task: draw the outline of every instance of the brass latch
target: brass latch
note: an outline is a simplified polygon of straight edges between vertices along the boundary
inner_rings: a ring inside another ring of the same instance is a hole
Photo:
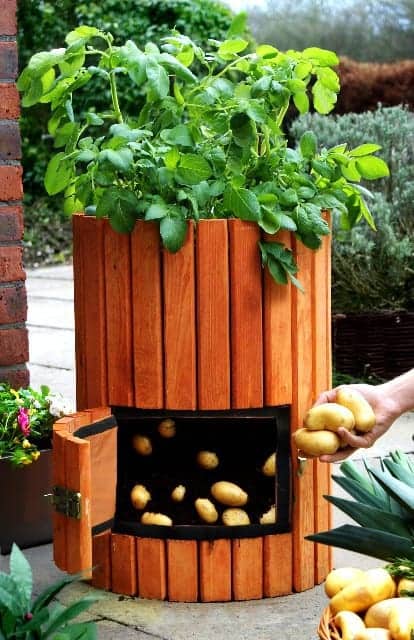
[[[76,519],[81,519],[81,493],[59,486],[54,486],[51,495],[51,502],[55,510],[59,513],[63,514],[68,517]]]

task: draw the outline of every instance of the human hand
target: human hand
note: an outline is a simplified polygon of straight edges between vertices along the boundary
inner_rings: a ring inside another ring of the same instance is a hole
[[[378,438],[382,436],[400,414],[400,412],[394,400],[388,396],[384,391],[384,385],[375,386],[367,384],[351,384],[346,387],[357,391],[366,399],[371,406],[376,416],[376,422],[372,430],[368,432],[359,434],[354,434],[344,428],[338,428],[338,436],[346,443],[345,447],[338,450],[335,454],[327,455],[323,455],[318,458],[323,462],[337,462],[343,460],[348,457],[359,448],[368,448],[372,446]],[[322,403],[336,401],[336,393],[341,386],[322,393],[315,402],[315,406]]]

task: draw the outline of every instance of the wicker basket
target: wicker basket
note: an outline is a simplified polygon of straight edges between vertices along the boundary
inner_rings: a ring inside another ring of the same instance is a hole
[[[336,627],[333,622],[333,617],[329,606],[324,609],[324,610],[318,626],[318,633],[320,640],[341,640],[341,635]]]

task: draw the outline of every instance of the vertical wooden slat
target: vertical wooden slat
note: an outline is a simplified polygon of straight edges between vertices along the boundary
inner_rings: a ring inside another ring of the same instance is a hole
[[[165,600],[167,593],[166,553],[165,545],[165,541],[161,539],[137,538],[137,557],[139,596],[143,598]]]
[[[100,421],[101,420],[110,416],[111,416],[111,411],[110,407],[100,406],[102,407],[95,407],[87,410],[87,412],[90,416],[90,422]]]
[[[67,567],[66,549],[67,545],[66,519],[63,514],[53,511],[53,556],[56,566],[63,571],[66,571]],[[52,473],[53,481],[53,485],[62,487],[65,486],[65,456],[64,451],[67,434],[66,430],[59,430],[54,427],[53,438],[53,468]]]
[[[290,594],[292,591],[292,535],[288,533],[276,535],[269,535],[264,537],[263,544],[263,597],[272,597]]]
[[[228,221],[230,242],[231,334],[232,408],[263,407],[263,352],[262,329],[262,270],[260,262],[258,243],[260,239],[260,233],[256,224],[233,219]]]
[[[193,540],[167,540],[167,572],[168,598],[170,601],[185,602],[196,602],[198,598],[198,574],[197,541]]]
[[[236,539],[232,540],[233,594],[234,600],[243,600],[258,599],[263,597],[263,537],[254,538]]]
[[[67,534],[67,547],[66,551],[67,561],[67,571],[71,573],[84,572],[84,577],[91,577],[92,559],[91,514],[91,495],[90,491],[91,485],[90,446],[89,442],[69,435],[65,442],[65,453],[64,458],[66,482],[67,489],[81,493],[81,519],[67,518],[66,526]]]
[[[121,534],[112,534],[111,539],[112,586],[113,592],[125,595],[136,595],[138,590],[137,581],[136,546],[135,541],[135,537]]]
[[[117,233],[107,224],[105,228],[105,262],[106,296],[107,334],[108,394],[108,403],[112,405],[133,406],[134,402],[133,367],[132,331],[131,292],[130,235]]]
[[[134,362],[135,396],[135,406],[146,409],[155,408],[159,409],[163,407],[164,386],[163,379],[163,352],[161,274],[161,257],[159,228],[156,223],[138,221],[131,236],[132,284],[133,308]]]
[[[227,220],[201,220],[197,226],[196,239],[196,263],[197,267],[196,280],[197,302],[197,362],[198,406],[199,410],[224,410],[230,408],[230,339],[229,316],[229,268]]]
[[[73,251],[74,285],[75,335],[77,409],[83,409],[89,407],[104,405],[108,403],[107,392],[106,333],[104,254],[104,229],[105,221],[82,215],[73,215]]]
[[[164,335],[165,373],[165,408],[170,409],[195,410],[197,401],[196,366],[195,290],[194,230],[193,225],[189,223],[185,244],[177,253],[172,254],[165,250],[163,251]]]
[[[264,270],[264,307],[263,311],[264,333],[264,400],[266,406],[278,406],[292,403],[292,355],[291,332],[291,290],[292,286],[290,282],[286,285],[277,284],[271,276],[267,268]],[[291,245],[291,236],[289,232],[284,231],[272,236],[265,236],[265,242],[280,242],[290,249]]]
[[[295,287],[292,288],[292,370],[293,392],[291,415],[291,426],[292,432],[302,426],[304,415],[311,406],[313,401],[312,304],[312,277],[313,266],[312,251],[296,241],[294,251],[299,269],[298,277],[305,290],[304,294]],[[296,591],[302,591],[314,586],[314,549],[313,544],[303,538],[314,530],[314,491],[313,460],[307,460],[303,473],[299,476],[298,471],[297,450],[293,447],[292,453],[293,461],[292,469],[293,481],[293,586]]]
[[[100,534],[93,536],[92,543],[92,558],[93,564],[92,585],[96,588],[107,590],[111,590],[111,534],[109,530]]]
[[[321,249],[313,254],[314,265],[313,272],[314,279],[312,304],[313,308],[313,358],[314,362],[313,371],[314,378],[313,382],[314,400],[323,391],[330,388],[332,383],[331,368],[331,319],[330,236],[324,236]],[[327,500],[322,497],[330,493],[331,485],[331,465],[316,460],[314,464],[314,477],[315,531],[329,530],[330,526],[330,516],[331,508]],[[318,584],[325,579],[332,566],[332,547],[325,545],[315,544],[315,580]]]
[[[202,602],[222,602],[231,600],[232,592],[232,582],[231,575],[232,571],[231,562],[231,540],[227,539],[217,539],[219,540],[203,541],[199,542],[200,568],[200,598]]]

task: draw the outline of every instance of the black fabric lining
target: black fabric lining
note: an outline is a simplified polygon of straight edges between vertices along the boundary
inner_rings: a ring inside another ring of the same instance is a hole
[[[102,523],[100,523],[92,527],[92,535],[97,535],[107,530],[112,530],[114,523],[114,519],[110,519]]]
[[[83,426],[76,430],[73,435],[80,438],[84,438],[101,433],[114,428],[117,427],[117,422],[115,417],[112,415],[99,421],[88,425]]]

